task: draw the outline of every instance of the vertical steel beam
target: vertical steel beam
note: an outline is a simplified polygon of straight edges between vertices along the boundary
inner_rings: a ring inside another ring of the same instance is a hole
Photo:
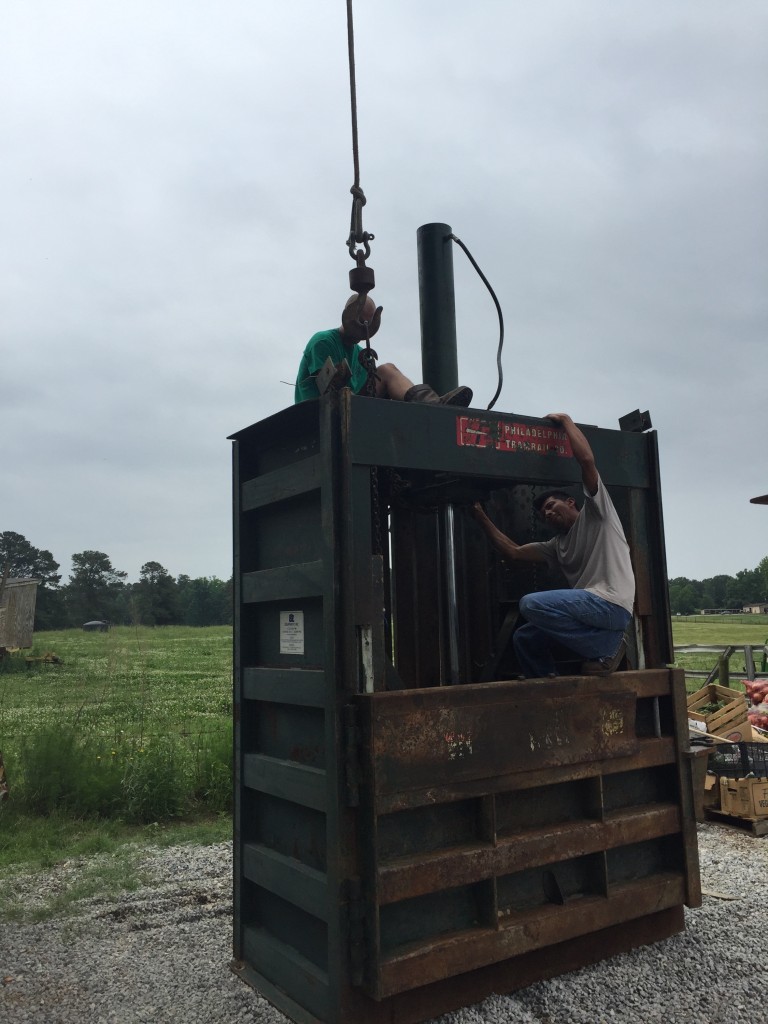
[[[448,683],[454,685],[460,683],[459,650],[458,642],[459,626],[458,601],[457,595],[454,509],[452,504],[447,504],[442,511],[444,546],[444,559],[447,612],[445,626],[447,633],[448,667]]]
[[[421,226],[417,231],[417,241],[423,380],[440,394],[447,392],[458,386],[455,303],[451,228],[448,224],[434,223]]]

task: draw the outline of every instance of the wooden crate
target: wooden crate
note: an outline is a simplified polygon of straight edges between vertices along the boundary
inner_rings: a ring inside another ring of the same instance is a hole
[[[711,734],[722,735],[747,721],[747,698],[744,692],[714,684],[709,684],[689,696],[687,700],[688,718],[705,724],[706,732]],[[713,703],[723,703],[723,706],[714,712],[702,713],[700,709]]]

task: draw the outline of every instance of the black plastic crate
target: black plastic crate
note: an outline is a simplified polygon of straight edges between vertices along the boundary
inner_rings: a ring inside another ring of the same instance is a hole
[[[716,744],[709,753],[707,768],[711,772],[719,776],[725,776],[733,778],[745,777],[751,773],[758,777],[768,776],[768,743],[739,742]]]

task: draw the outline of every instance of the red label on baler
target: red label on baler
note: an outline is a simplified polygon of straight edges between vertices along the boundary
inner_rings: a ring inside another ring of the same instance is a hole
[[[569,440],[564,430],[553,427],[540,427],[528,424],[496,420],[470,416],[458,416],[457,421],[457,445],[482,448],[493,448],[499,451],[518,452],[532,454],[554,454],[565,457],[572,457],[573,453]]]

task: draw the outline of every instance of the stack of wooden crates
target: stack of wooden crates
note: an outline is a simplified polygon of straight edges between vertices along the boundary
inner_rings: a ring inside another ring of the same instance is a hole
[[[747,718],[748,705],[746,694],[742,691],[716,684],[708,684],[688,696],[687,703],[689,723],[698,723],[693,727],[721,741],[734,742],[753,741],[752,729]]]

